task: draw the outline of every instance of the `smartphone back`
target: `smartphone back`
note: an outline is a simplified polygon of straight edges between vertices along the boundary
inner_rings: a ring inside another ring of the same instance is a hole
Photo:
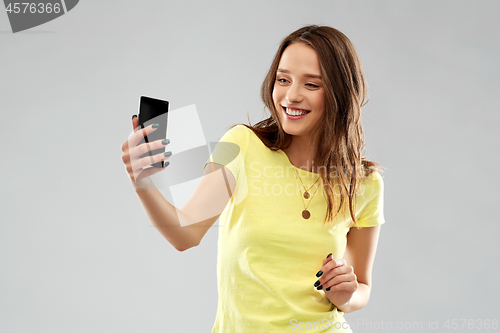
[[[139,114],[138,116],[139,124],[138,130],[142,129],[152,124],[159,124],[159,126],[156,130],[145,137],[139,144],[148,143],[165,139],[166,135],[168,119],[168,114],[169,102],[167,101],[144,96],[141,96]],[[154,150],[147,150],[149,151],[140,157],[153,156],[165,152],[165,147]],[[151,165],[154,167],[163,167],[163,162],[158,162]]]

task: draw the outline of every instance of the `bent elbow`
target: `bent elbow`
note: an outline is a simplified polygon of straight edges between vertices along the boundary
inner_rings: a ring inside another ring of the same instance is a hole
[[[174,245],[174,247],[177,251],[182,252],[183,252],[191,248],[195,247],[199,245],[199,243],[195,243],[197,244],[182,244]]]
[[[189,249],[190,248],[192,247],[188,247],[176,246],[175,249],[180,252],[183,252]]]

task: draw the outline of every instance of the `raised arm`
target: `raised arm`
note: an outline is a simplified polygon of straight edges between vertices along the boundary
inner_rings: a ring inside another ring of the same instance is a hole
[[[151,189],[137,188],[136,192],[143,207],[149,219],[153,225],[163,236],[168,241],[179,251],[183,251],[198,245],[208,230],[215,222],[226,206],[230,198],[228,192],[229,186],[229,193],[233,193],[235,185],[235,180],[231,172],[223,166],[213,163],[209,163],[205,169],[204,175],[188,201],[181,209],[176,208],[165,199],[158,189]],[[225,182],[222,172],[227,175],[228,183]]]
[[[158,168],[142,169],[147,166],[160,161],[168,159],[163,153],[150,157],[139,158],[149,150],[154,150],[165,146],[161,140],[137,146],[143,137],[155,130],[151,125],[133,134],[122,146],[122,159],[125,164],[127,172],[146,214],[153,225],[171,245],[179,251],[183,251],[198,245],[208,230],[215,222],[226,206],[235,188],[235,179],[231,172],[224,166],[213,163],[207,164],[204,174],[195,190],[183,208],[175,207],[165,199],[161,193],[154,185],[149,177],[154,174],[164,169]],[[134,117],[133,121],[134,129],[136,129],[138,120]]]

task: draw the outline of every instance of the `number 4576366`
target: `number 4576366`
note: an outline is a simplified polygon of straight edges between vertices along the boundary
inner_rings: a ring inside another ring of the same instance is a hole
[[[459,329],[463,330],[464,329],[498,329],[499,325],[498,323],[498,319],[488,320],[490,319],[475,319],[477,320],[471,319],[448,319],[444,324],[444,328],[454,330]]]
[[[56,4],[48,3],[8,3],[10,4],[6,7],[6,11],[10,14],[11,13],[19,14],[17,13],[22,13],[24,14],[29,13],[33,14],[38,13],[42,14],[43,12],[48,14],[53,13],[60,13],[61,9],[60,3],[54,3]]]

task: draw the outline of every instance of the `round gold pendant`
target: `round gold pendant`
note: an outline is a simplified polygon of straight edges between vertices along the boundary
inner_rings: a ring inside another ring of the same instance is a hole
[[[302,211],[302,217],[305,219],[309,219],[311,214],[310,213],[307,209],[306,209]]]
[[[305,199],[309,199],[310,196],[308,192],[307,191],[305,192],[304,193],[303,195]]]

